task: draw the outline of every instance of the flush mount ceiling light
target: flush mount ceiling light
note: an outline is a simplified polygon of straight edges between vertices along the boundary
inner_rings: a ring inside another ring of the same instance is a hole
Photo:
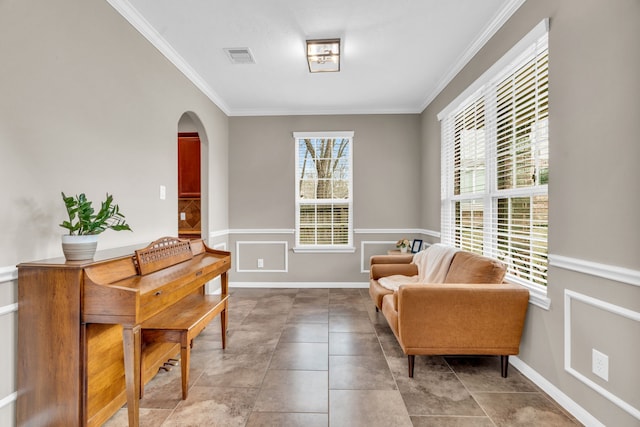
[[[335,39],[307,40],[307,58],[310,73],[323,72],[335,72],[340,71],[340,38]]]

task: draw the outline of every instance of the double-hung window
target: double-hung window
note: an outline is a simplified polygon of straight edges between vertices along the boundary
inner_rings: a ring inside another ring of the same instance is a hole
[[[296,180],[295,184],[296,216],[296,251],[308,250],[313,251],[353,251],[352,159],[353,145],[353,132],[294,132],[296,148]]]
[[[442,242],[502,260],[508,267],[507,279],[534,288],[544,289],[547,283],[548,189],[549,176],[548,99],[548,44],[545,20],[511,51],[439,115],[442,127]]]

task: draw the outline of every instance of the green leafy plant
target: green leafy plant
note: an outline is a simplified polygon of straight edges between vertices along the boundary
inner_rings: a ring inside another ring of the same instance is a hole
[[[96,213],[92,206],[92,202],[87,199],[84,193],[74,196],[67,196],[61,191],[62,198],[65,204],[69,219],[62,222],[60,226],[69,230],[69,235],[92,235],[99,234],[108,229],[118,231],[127,230],[132,231],[129,225],[126,223],[124,215],[120,213],[118,205],[113,203],[113,196],[107,193],[105,201],[101,203],[101,209]]]

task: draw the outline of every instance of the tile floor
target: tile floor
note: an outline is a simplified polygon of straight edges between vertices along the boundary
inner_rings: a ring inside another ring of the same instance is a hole
[[[192,354],[189,399],[181,401],[180,367],[159,374],[146,386],[140,414],[141,426],[350,426],[457,426],[575,426],[580,424],[511,365],[508,379],[500,378],[499,357],[416,357],[414,379],[407,377],[407,360],[381,313],[377,313],[365,289],[235,289],[231,291],[227,350],[221,350],[219,324],[212,324],[195,340]],[[121,409],[104,426],[111,427],[128,425],[126,409]]]

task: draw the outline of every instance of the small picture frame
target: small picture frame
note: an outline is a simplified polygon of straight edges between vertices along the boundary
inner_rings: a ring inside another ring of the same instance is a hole
[[[414,239],[411,247],[411,251],[412,253],[416,253],[420,251],[422,249],[422,245],[423,241],[419,239]]]

